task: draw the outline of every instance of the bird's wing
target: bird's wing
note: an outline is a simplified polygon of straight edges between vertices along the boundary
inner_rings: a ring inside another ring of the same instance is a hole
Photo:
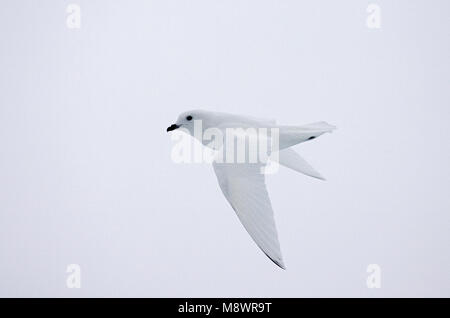
[[[214,162],[213,165],[221,190],[232,207],[235,211],[239,219],[247,231],[258,246],[275,264],[284,269],[285,267],[283,262],[272,208],[265,184],[265,177],[261,172],[262,164],[241,164],[219,163]]]
[[[324,180],[326,179],[307,162],[296,152],[291,148],[287,148],[279,151],[278,156],[278,160],[280,164],[299,172],[304,174],[318,179]]]

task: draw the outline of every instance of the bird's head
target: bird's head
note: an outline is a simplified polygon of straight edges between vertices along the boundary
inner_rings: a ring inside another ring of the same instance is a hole
[[[208,128],[213,127],[217,124],[216,119],[213,112],[211,112],[200,110],[194,110],[188,111],[180,114],[176,122],[167,128],[167,132],[169,132],[177,129],[182,128],[188,131],[192,136],[194,133],[194,124],[197,123],[197,126],[200,122],[201,124],[202,131]]]

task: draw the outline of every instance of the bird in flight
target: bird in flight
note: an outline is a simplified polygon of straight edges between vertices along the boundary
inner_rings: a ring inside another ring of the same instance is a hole
[[[218,156],[212,163],[220,188],[246,230],[265,255],[281,268],[285,269],[281,251],[272,207],[265,184],[265,170],[274,156],[279,164],[309,176],[323,180],[326,180],[296,152],[291,147],[297,144],[311,140],[325,133],[334,131],[335,127],[324,122],[319,122],[298,126],[278,125],[275,121],[224,113],[199,110],[193,110],[180,114],[175,124],[167,127],[167,132],[180,130],[194,137],[205,146],[217,152],[225,149],[226,158]],[[251,147],[250,131],[256,137],[256,145],[263,149],[267,156],[255,161],[248,160],[254,154],[256,147]],[[236,160],[237,146],[229,141],[244,141],[244,145],[249,145],[244,153],[246,160]]]

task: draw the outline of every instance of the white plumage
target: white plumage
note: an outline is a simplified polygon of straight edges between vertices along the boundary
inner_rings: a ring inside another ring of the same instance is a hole
[[[246,230],[260,249],[276,264],[281,268],[285,268],[283,260],[272,208],[265,184],[265,176],[262,172],[268,161],[253,163],[248,162],[240,163],[232,163],[216,160],[213,165],[221,190]],[[330,132],[336,128],[324,122],[319,122],[301,126],[289,126],[277,125],[275,121],[222,113],[199,110],[193,110],[180,115],[176,123],[169,127],[167,131],[182,128],[189,134],[197,138],[203,134],[194,134],[194,121],[202,121],[202,132],[210,128],[218,129],[223,132],[222,144],[226,145],[226,128],[276,128],[279,133],[279,142],[278,149],[268,149],[273,155],[277,155],[279,164],[280,164],[309,176],[324,180],[325,179],[290,147],[297,144],[313,139],[327,132]],[[234,134],[231,138],[246,138],[243,136]],[[207,141],[199,139],[206,146],[211,146]]]

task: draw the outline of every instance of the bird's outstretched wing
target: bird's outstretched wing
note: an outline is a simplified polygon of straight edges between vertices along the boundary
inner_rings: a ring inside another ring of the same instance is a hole
[[[296,152],[291,148],[287,148],[279,151],[278,156],[278,160],[280,164],[299,172],[304,174],[308,176],[323,180],[326,179],[307,162]]]
[[[261,250],[278,266],[285,269],[280,248],[272,207],[265,185],[265,176],[261,172],[262,164],[232,163],[218,163],[214,162],[213,166],[221,189],[226,198],[233,208],[244,227]]]

